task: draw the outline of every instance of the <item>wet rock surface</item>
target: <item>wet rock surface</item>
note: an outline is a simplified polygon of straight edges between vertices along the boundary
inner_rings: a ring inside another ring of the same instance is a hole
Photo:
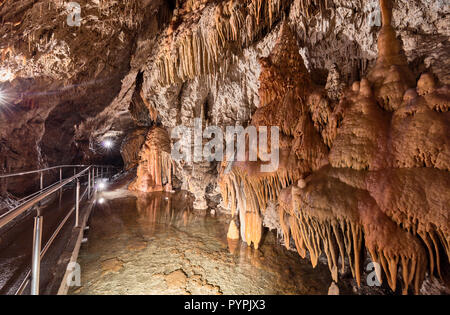
[[[216,216],[192,210],[192,201],[183,191],[175,194],[157,193],[145,194],[137,196],[123,192],[104,192],[105,203],[97,205],[90,220],[89,227],[88,242],[82,246],[78,262],[81,267],[81,287],[71,289],[70,294],[327,294],[331,279],[324,265],[318,266],[314,272],[310,264],[298,258],[297,254],[278,246],[275,234],[267,232],[259,251],[238,242],[231,253],[232,246],[227,240],[226,217]]]

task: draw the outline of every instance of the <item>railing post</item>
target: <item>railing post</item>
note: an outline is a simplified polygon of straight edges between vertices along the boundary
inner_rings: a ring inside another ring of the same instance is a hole
[[[59,181],[61,184],[62,180],[62,169],[60,166],[59,171]],[[62,186],[60,190],[59,189],[60,200],[61,202],[62,192]]]
[[[91,178],[92,182],[92,191],[94,194],[95,188],[95,169],[93,166],[92,170],[92,174]]]
[[[79,201],[80,193],[80,182],[78,178],[76,180],[76,203],[75,207],[76,212],[75,223],[75,227],[79,227],[79,207],[80,199]]]
[[[42,233],[42,229],[43,217],[38,214],[35,218],[34,223],[33,245],[32,254],[32,259],[31,282],[31,295],[39,295],[40,270],[40,257],[41,249]]]
[[[40,172],[40,191],[44,190],[43,189],[43,183],[44,185],[43,178],[43,172]]]
[[[89,170],[88,173],[88,189],[87,187],[88,195],[88,199],[90,199],[91,195],[91,170]]]

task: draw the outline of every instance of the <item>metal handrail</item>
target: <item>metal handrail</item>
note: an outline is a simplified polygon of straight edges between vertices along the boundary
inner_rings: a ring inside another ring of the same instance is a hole
[[[0,174],[0,178],[4,178],[13,177],[31,174],[39,173],[62,168],[75,168],[86,167],[90,165],[59,165],[61,166],[55,166],[37,170],[20,172],[16,173],[4,174]],[[114,168],[112,169],[118,168],[113,166],[107,165],[91,165],[93,167]]]
[[[108,173],[112,169],[117,169],[116,167],[91,165],[92,166],[68,165],[63,165],[44,169],[33,171],[2,175],[3,177],[8,177],[17,176],[35,173],[41,173],[40,186],[40,191],[22,199],[24,202],[1,216],[0,217],[0,229],[11,222],[19,216],[29,210],[37,206],[38,208],[34,223],[32,254],[32,260],[31,267],[16,293],[21,294],[25,289],[31,281],[31,294],[35,295],[39,294],[40,262],[50,246],[53,242],[68,219],[75,210],[75,227],[79,227],[79,219],[80,201],[87,195],[89,200],[91,193],[96,191],[95,186],[95,179],[103,175],[103,169],[106,168]],[[53,233],[41,251],[43,217],[41,216],[39,208],[42,200],[58,191],[62,192],[62,188],[75,180],[76,183],[76,191],[75,204]],[[60,168],[60,177],[59,181],[43,189],[43,172]],[[73,168],[86,167],[81,172],[75,173],[72,177],[62,180],[62,169],[67,167]],[[87,188],[80,197],[80,178],[88,175]]]
[[[74,206],[73,206],[69,212],[61,222],[43,248],[40,253],[40,259],[41,261],[44,257],[47,251],[65,224],[76,209],[76,205]],[[30,282],[30,278],[32,270],[30,267],[25,277],[21,283],[15,294],[17,295],[21,295]],[[89,193],[89,188],[87,188],[84,192],[82,196],[80,197],[80,201],[83,200],[87,193],[88,195]]]
[[[38,202],[42,200],[60,189],[64,186],[76,179],[89,170],[92,167],[89,167],[84,170],[78,174],[71,177],[63,181],[51,189],[45,191],[41,193],[32,199],[13,209],[9,211],[0,217],[0,228],[1,228],[13,220],[18,216],[27,210],[34,206],[38,204]]]
[[[29,200],[33,197],[41,193],[46,190],[51,188],[58,184],[58,181],[46,187],[41,190],[39,190],[31,194],[16,201],[18,203],[24,202]],[[86,176],[86,174],[82,175],[85,176]],[[60,182],[62,179],[61,177]]]

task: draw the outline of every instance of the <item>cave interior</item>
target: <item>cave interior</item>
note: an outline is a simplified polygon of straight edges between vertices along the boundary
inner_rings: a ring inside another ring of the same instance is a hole
[[[283,247],[299,261],[304,261],[327,279],[326,292],[351,287],[350,294],[450,294],[450,4],[441,0],[131,0],[121,1],[77,0],[78,8],[62,0],[0,0],[0,175],[61,165],[108,165],[119,170],[115,178],[121,193],[138,198],[137,210],[164,204],[150,196],[186,194],[183,202],[174,197],[179,204],[190,203],[190,211],[197,216],[219,217],[221,231],[232,255],[237,245],[255,253],[262,250],[270,232],[276,237],[273,247]],[[0,216],[12,208],[23,198],[39,189],[39,177],[37,175],[0,180]],[[368,283],[369,265],[374,263],[378,288]],[[185,277],[188,271],[174,272],[171,280]],[[53,173],[44,179],[50,183],[58,178]],[[230,129],[244,131],[227,137]]]

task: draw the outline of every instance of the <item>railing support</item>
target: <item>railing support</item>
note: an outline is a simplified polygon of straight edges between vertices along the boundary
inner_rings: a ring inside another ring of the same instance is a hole
[[[87,190],[88,194],[88,199],[90,199],[91,195],[91,172],[89,169],[88,176],[88,186]]]
[[[91,186],[92,184],[92,192],[94,195],[95,189],[95,170],[93,167],[92,172],[92,177],[91,175],[92,182]]]
[[[79,227],[79,215],[80,191],[80,182],[78,178],[76,180],[76,200],[75,209],[76,211],[75,216],[75,227]]]
[[[62,180],[62,168],[59,168],[59,181],[61,184]],[[61,202],[62,192],[62,186],[60,190],[59,189],[60,200]]]
[[[39,215],[35,217],[34,224],[33,242],[32,255],[32,259],[31,282],[31,295],[39,295],[40,270],[40,257],[41,249],[42,235],[42,231],[43,217]]]
[[[40,172],[40,191],[44,190],[43,189],[43,183],[44,185],[43,180],[43,172]]]

